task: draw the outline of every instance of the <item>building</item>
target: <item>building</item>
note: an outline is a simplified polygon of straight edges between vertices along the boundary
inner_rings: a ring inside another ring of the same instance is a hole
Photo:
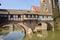
[[[43,20],[53,20],[52,14],[48,13],[44,13],[44,14],[39,12],[26,10],[12,10],[0,9],[0,19],[2,20],[6,19],[7,20],[13,21],[17,21],[30,20],[40,20],[38,19]]]
[[[32,6],[31,9],[33,11],[40,12],[41,8],[40,10],[40,7],[36,6]]]
[[[7,22],[12,24],[15,23],[22,23],[33,30],[34,30],[34,28],[40,25],[40,29],[42,25],[44,28],[46,26],[47,28],[47,25],[43,25],[46,23],[41,21],[53,21],[53,19],[52,14],[47,14],[49,13],[43,14],[39,12],[28,10],[10,10],[4,9],[0,9],[0,23],[5,23],[3,22],[7,23]],[[39,21],[40,21],[40,22],[39,23]]]
[[[44,13],[42,14],[46,13],[53,14],[54,17],[58,15],[57,13],[59,12],[59,4],[58,0],[42,0],[40,1],[41,5],[41,13]]]

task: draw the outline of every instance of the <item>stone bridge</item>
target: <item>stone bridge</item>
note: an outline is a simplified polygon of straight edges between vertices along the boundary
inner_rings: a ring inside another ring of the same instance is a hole
[[[22,27],[23,28],[26,34],[28,34],[32,33],[32,29],[30,28],[26,25],[22,23],[18,23],[14,24],[15,23],[8,23],[10,24],[6,24],[1,27],[3,28],[7,28],[11,30],[9,31],[14,31],[15,27],[19,27],[17,28]]]
[[[53,32],[54,30],[54,17],[57,16],[58,11],[59,13],[58,0],[40,0],[41,6],[41,11],[39,12],[30,11],[24,10],[0,10],[0,18],[1,22],[0,20],[1,23],[7,21],[5,22],[9,21],[13,21],[11,22],[15,21],[19,21],[21,23],[16,23],[18,24],[24,28],[26,32],[27,33],[31,33],[33,29],[34,30],[35,29],[36,30],[47,29],[45,30],[50,29],[51,25],[52,27]],[[45,15],[45,13],[46,13],[46,14]],[[39,23],[39,21],[40,21],[40,22]],[[41,23],[41,21],[42,21],[42,22]],[[45,22],[44,23],[44,21],[45,21]],[[24,25],[24,23],[25,23],[25,24]]]
[[[55,23],[53,21],[50,21],[50,22],[41,22],[41,21],[37,23],[35,23],[33,24],[33,21],[32,22],[33,25],[29,24],[29,22],[25,23],[22,22],[21,23],[18,23],[18,22],[17,23],[10,23],[2,26],[6,26],[6,27],[9,26],[9,27],[11,30],[14,30],[14,27],[17,26],[18,27],[19,26],[19,27],[22,27],[25,30],[26,34],[30,34],[30,33],[33,33],[33,31],[38,31],[38,30],[41,31],[41,30],[47,30],[47,29],[51,29],[54,30],[54,27],[53,27],[54,25],[53,24]],[[32,26],[33,27],[34,26],[34,30],[32,30],[32,28],[30,26]],[[17,25],[19,25],[17,26]],[[52,27],[51,27],[52,26]]]

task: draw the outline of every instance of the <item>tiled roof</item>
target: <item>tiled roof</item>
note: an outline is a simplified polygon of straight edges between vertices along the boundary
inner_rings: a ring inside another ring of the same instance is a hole
[[[32,6],[32,10],[35,11],[40,12],[40,7],[36,6]]]

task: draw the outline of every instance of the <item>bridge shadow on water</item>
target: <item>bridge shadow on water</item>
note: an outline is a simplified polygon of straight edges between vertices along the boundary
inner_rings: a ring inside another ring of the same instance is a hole
[[[49,30],[47,31],[52,30],[52,25],[50,23],[46,22],[47,24],[47,30]]]

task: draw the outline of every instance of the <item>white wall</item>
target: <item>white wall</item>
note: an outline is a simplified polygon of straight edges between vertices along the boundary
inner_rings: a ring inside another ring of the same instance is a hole
[[[53,20],[52,16],[39,16],[38,20]]]

